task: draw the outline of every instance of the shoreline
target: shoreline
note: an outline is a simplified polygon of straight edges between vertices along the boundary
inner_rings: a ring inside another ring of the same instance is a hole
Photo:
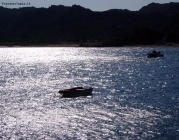
[[[34,45],[36,44],[32,45],[8,45],[10,46],[6,45],[1,45],[0,48],[25,48],[38,47],[40,48],[43,47],[41,48],[45,47],[43,48],[48,47],[71,47],[86,48],[105,48],[106,46],[98,46],[100,47],[96,46],[80,46],[80,44],[72,43],[73,44],[68,44],[64,43],[66,44],[54,44]],[[135,47],[144,48],[151,47],[156,48],[154,47],[159,48],[173,48],[171,47],[178,48],[179,46],[179,44],[165,45],[159,45],[155,44],[157,45],[134,45],[130,46],[128,45],[124,46],[126,45],[122,46],[112,46],[110,47],[118,48],[123,48],[128,47],[128,48],[132,47],[131,48]],[[107,46],[108,47],[109,49],[109,46]]]
[[[54,44],[56,45],[52,44],[48,44],[44,45],[46,44],[42,45],[37,45],[33,44],[35,45],[1,45],[0,48],[19,48],[23,47],[21,48],[25,47],[29,48],[28,47],[30,48],[31,47],[79,47],[79,44]]]

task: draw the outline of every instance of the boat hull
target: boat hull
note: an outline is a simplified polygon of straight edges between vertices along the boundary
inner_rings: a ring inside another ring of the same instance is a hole
[[[93,88],[86,89],[82,88],[72,88],[74,89],[60,90],[59,92],[62,96],[63,97],[70,97],[68,98],[72,97],[87,96],[92,95]]]
[[[164,57],[164,55],[163,54],[159,54],[149,53],[147,55],[148,58],[155,58],[160,57]]]

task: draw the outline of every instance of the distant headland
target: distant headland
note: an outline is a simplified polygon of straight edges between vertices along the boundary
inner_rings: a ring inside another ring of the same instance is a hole
[[[108,47],[112,46],[117,47],[124,46],[147,45],[175,45],[179,44],[179,3],[174,3],[170,2],[172,3],[162,4],[152,3],[148,5],[143,7],[138,11],[133,11],[116,9],[112,9],[107,11],[99,12],[95,12],[77,5],[73,5],[72,7],[67,7],[62,5],[56,6],[51,6],[48,8],[42,8],[28,7],[16,9],[11,9],[0,7],[0,46],[31,46],[35,45],[40,46],[47,46],[51,44],[58,46],[66,44],[66,46],[70,46],[73,44],[80,47]]]

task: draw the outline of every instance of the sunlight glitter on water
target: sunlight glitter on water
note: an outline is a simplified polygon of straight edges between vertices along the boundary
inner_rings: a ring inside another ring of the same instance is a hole
[[[57,60],[59,59],[56,59],[60,57],[61,60],[73,60],[75,55],[77,52],[77,51],[70,49],[59,48],[61,49],[57,51],[56,52],[57,48],[41,48],[33,47],[31,48],[5,48],[0,55],[1,57],[2,55],[4,60],[8,60],[16,62],[21,62],[19,63],[26,62],[47,62]]]
[[[163,138],[168,139],[173,139],[178,138],[178,129],[179,97],[178,93],[179,89],[177,82],[179,77],[178,64],[179,59],[177,54],[179,50],[175,48],[165,49],[160,50],[172,55],[159,59],[147,59],[146,54],[151,48],[55,48],[1,48],[0,55],[1,70],[0,91],[1,96],[0,101],[0,113],[1,117],[0,124],[2,129],[0,131],[0,139],[93,139],[159,139]],[[70,99],[63,98],[58,93],[59,89],[69,88],[75,86],[92,86],[94,89],[93,96],[81,97]]]

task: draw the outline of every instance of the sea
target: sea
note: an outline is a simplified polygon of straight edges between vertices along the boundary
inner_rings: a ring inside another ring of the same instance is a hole
[[[111,47],[107,48],[59,47],[12,47],[0,48],[0,140],[124,140],[179,140],[179,48],[175,47],[161,47],[163,46],[143,47],[138,47]],[[92,96],[72,98],[63,98],[57,91],[68,88],[77,87],[75,86],[89,87],[93,87]],[[147,54],[155,49],[164,54],[164,57],[154,58],[147,58]]]

